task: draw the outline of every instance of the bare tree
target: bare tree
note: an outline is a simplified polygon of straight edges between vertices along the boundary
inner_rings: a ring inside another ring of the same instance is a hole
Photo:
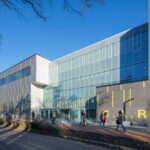
[[[8,9],[13,11],[17,13],[18,16],[24,19],[25,13],[22,13],[21,9],[23,5],[23,7],[27,7],[31,8],[36,15],[40,18],[45,21],[49,18],[44,14],[45,12],[44,4],[47,3],[49,3],[51,7],[54,4],[52,3],[56,0],[0,0],[0,8],[6,7]],[[69,12],[73,12],[79,15],[83,15],[85,11],[89,8],[93,7],[95,5],[103,5],[105,0],[60,0],[63,2],[62,5],[63,9]],[[79,3],[79,4],[77,8],[75,8],[74,4],[70,3],[74,1]],[[0,33],[0,43],[2,40],[2,36]],[[50,6],[49,9],[51,8]]]
[[[45,21],[46,21],[48,17],[47,18],[44,14],[44,3],[47,2],[52,5],[52,4],[54,0],[0,0],[0,5],[3,6],[7,7],[9,9],[14,11],[18,14],[23,17],[24,15],[19,8],[20,8],[20,5],[22,5],[26,7],[27,6],[31,8],[36,15]],[[83,14],[86,10],[94,5],[100,4],[104,4],[104,0],[76,0],[76,2],[80,2],[81,5],[77,8],[74,7],[72,3],[71,5],[71,1],[75,1],[73,0],[62,0],[63,4],[63,8],[68,11],[70,12],[74,12],[80,15],[84,15]]]

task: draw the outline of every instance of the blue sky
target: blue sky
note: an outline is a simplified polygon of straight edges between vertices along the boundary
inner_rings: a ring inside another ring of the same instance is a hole
[[[83,17],[80,16],[74,13],[70,13],[62,9],[60,4],[57,4],[62,0],[58,0],[58,1],[54,3],[52,9],[49,10],[49,19],[45,22],[37,17],[29,8],[24,8],[23,11],[25,14],[26,20],[20,20],[14,12],[0,7],[0,33],[4,36],[0,46],[0,72],[12,66],[26,58],[27,58],[36,53],[38,53],[43,56],[51,60],[54,60],[68,54],[87,46],[94,43],[116,34],[125,30],[136,26],[144,23],[148,21],[148,0],[106,0],[106,5],[96,6],[86,11]],[[77,4],[75,0],[71,0],[73,5],[77,8]]]

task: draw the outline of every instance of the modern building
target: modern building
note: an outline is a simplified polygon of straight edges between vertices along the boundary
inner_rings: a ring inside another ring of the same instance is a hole
[[[124,114],[125,120],[131,121],[142,122],[149,122],[150,120],[150,95],[149,66],[149,60],[148,39],[149,41],[148,34],[148,24],[144,24],[146,25],[143,25],[127,31],[124,35],[120,37],[120,41],[119,68],[119,74],[115,76],[119,76],[119,82],[114,84],[106,84],[103,86],[101,85],[97,86],[97,120],[99,119],[99,115],[101,111],[106,111],[107,113],[108,120],[116,120],[116,116],[119,110],[121,110]],[[116,68],[114,68],[115,72]]]
[[[150,121],[149,112],[150,108],[149,89],[149,72],[148,65],[149,67],[148,54],[148,22],[135,28],[123,32],[75,52],[54,61],[51,61],[38,55],[35,55],[16,65],[0,74],[0,95],[1,113],[8,112],[15,114],[22,114],[26,112],[30,113],[33,111],[41,116],[48,118],[50,115],[51,111],[60,111],[63,119],[80,120],[82,111],[86,111],[87,117],[89,119],[99,119],[99,113],[102,111],[107,111],[109,120],[113,120],[117,114],[118,110],[123,110],[123,102],[129,100],[129,103],[126,103],[126,119],[138,121]]]
[[[11,113],[15,116],[21,117],[23,114],[27,114],[27,115],[31,114],[32,111],[34,111],[38,114],[40,109],[42,108],[43,102],[43,91],[44,87],[48,85],[48,68],[50,61],[38,55],[35,55],[19,63],[8,69],[0,74],[0,111],[2,115],[7,113]]]

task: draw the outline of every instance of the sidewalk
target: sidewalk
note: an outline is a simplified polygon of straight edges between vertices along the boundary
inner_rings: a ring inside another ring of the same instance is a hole
[[[145,126],[134,123],[135,124],[131,126],[130,123],[131,122],[124,122],[124,126],[125,126],[127,130],[135,131],[147,133],[150,133],[150,126]],[[73,125],[78,126],[79,124],[79,122],[75,121],[77,122],[69,121],[62,120],[61,123],[64,124],[69,125]],[[116,123],[114,122],[106,122],[106,123],[105,127],[115,129],[116,127]],[[93,127],[98,127],[99,129],[100,126],[98,122],[96,122],[88,121],[88,126]]]
[[[62,121],[62,124],[57,125],[62,128],[74,130],[79,131],[90,132],[99,134],[110,135],[120,137],[125,137],[135,139],[142,141],[145,141],[150,142],[150,127],[141,127],[135,126],[137,127],[131,126],[132,127],[126,126],[127,130],[126,132],[123,132],[121,128],[120,127],[120,131],[115,131],[115,126],[106,125],[106,127],[101,127],[95,123],[96,124],[91,124],[91,123],[87,126],[83,127],[78,125],[80,124],[76,122],[74,124],[72,123]]]

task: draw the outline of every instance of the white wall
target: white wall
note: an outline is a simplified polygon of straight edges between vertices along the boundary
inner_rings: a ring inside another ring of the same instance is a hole
[[[36,85],[31,84],[31,112],[34,111],[36,115],[40,113],[40,109],[42,109],[43,103],[43,87]]]
[[[38,55],[36,55],[36,83],[40,85],[48,85],[48,84],[49,79],[48,81],[49,74],[49,65],[50,61]]]
[[[35,59],[36,63],[35,80],[36,81],[32,82],[31,87],[31,112],[34,111],[36,116],[37,115],[40,113],[40,109],[44,108],[43,107],[43,91],[44,87],[48,85],[49,81],[49,65],[51,61],[45,58],[38,55],[36,55],[36,61]]]

